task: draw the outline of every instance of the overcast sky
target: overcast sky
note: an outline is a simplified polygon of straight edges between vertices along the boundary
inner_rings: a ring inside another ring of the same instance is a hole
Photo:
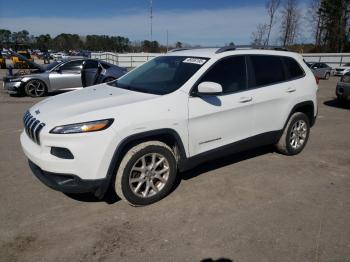
[[[58,1],[40,0],[33,1],[25,0],[14,0],[10,1],[0,0],[0,27],[15,31],[26,29],[32,34],[36,35],[44,33],[48,33],[54,36],[60,33],[76,33],[81,35],[92,34],[98,34],[119,35],[127,37],[131,40],[141,40],[150,39],[149,0],[93,0],[78,1],[74,0],[62,0]],[[248,0],[244,1],[222,0],[153,0],[154,15],[153,24],[153,38],[162,43],[166,43],[166,31],[169,30],[169,43],[179,41],[191,44],[196,44],[212,46],[221,45],[231,42],[238,44],[248,44],[251,40],[251,34],[259,23],[267,22],[267,17],[265,9],[265,1]],[[311,39],[304,21],[302,21],[303,31],[299,41],[306,42]],[[277,44],[279,23],[277,23],[271,40]],[[305,13],[308,1],[300,1],[300,7]]]

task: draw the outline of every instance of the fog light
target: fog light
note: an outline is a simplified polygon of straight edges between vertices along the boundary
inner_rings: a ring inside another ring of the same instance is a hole
[[[74,157],[70,150],[66,148],[56,147],[51,147],[50,153],[55,156],[59,158],[66,159],[74,159]]]

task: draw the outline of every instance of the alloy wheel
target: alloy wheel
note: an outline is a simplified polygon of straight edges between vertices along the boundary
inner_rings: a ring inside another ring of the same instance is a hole
[[[291,147],[294,149],[298,149],[302,147],[307,137],[307,125],[305,121],[303,120],[299,120],[295,122],[291,129],[290,134],[289,142]]]
[[[131,169],[129,177],[129,185],[133,193],[137,196],[143,198],[148,198],[156,195],[163,189],[167,182],[169,178],[170,169],[168,160],[162,155],[158,153],[151,153],[143,156],[138,159],[135,163]]]
[[[41,81],[35,80],[33,80],[29,82],[26,87],[27,94],[33,97],[40,97],[40,96],[44,95],[45,91],[45,87]]]

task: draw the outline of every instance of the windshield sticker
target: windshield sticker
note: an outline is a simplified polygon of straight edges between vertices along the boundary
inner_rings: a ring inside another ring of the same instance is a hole
[[[187,58],[182,62],[185,63],[190,63],[194,64],[203,65],[206,61],[205,59],[193,58]]]

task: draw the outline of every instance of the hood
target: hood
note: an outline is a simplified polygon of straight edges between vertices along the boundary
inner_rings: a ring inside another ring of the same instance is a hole
[[[75,122],[98,120],[90,118],[91,112],[97,113],[102,110],[105,111],[111,108],[116,108],[116,107],[160,97],[158,95],[136,92],[115,87],[105,84],[98,85],[78,90],[69,92],[46,99],[36,104],[30,109],[31,114],[47,124],[51,124],[55,125],[60,124],[69,124]],[[103,118],[109,118],[114,116],[103,116]]]
[[[42,70],[42,66],[28,59],[24,56],[15,52],[11,51],[8,52],[12,53],[10,54],[17,57],[21,59],[22,60],[26,61],[30,66],[30,67],[34,69],[38,69]]]

